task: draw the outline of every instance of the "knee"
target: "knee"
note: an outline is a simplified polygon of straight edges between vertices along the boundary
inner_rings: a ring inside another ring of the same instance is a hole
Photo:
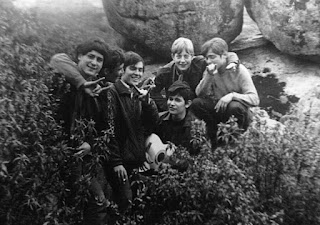
[[[200,107],[204,104],[203,99],[199,98],[196,98],[192,100],[191,108],[192,106],[192,108],[195,107]]]
[[[227,111],[230,116],[232,115],[236,116],[238,114],[246,114],[247,110],[245,106],[241,103],[237,101],[232,101],[228,104]]]

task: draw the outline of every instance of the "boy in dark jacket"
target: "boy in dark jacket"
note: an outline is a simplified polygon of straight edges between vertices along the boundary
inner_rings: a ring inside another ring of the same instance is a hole
[[[118,80],[99,95],[105,100],[103,106],[106,113],[107,129],[110,135],[108,145],[111,153],[109,162],[105,166],[106,176],[112,188],[115,202],[118,204],[120,212],[124,212],[131,207],[132,193],[130,183],[130,176],[134,170],[142,166],[146,159],[145,146],[145,141],[149,131],[155,126],[158,119],[158,112],[155,103],[149,96],[148,91],[138,89],[137,86],[141,81],[144,70],[144,62],[141,56],[133,52],[125,52],[124,71],[120,80]]]
[[[74,193],[75,183],[78,182],[84,170],[86,170],[87,165],[90,158],[87,154],[91,151],[95,143],[95,139],[101,135],[105,127],[104,119],[100,99],[86,94],[81,85],[78,87],[74,80],[71,84],[70,91],[63,96],[62,102],[59,110],[63,120],[66,132],[70,138],[70,143],[76,150],[75,155],[82,158],[82,162],[75,160],[71,162],[70,167],[72,170],[72,174],[68,182],[70,186],[71,190],[69,198],[70,202],[75,198]],[[90,82],[95,80],[98,74],[104,66],[105,60],[109,57],[107,47],[105,42],[99,39],[91,39],[77,46],[76,51],[77,64],[73,63],[72,67],[81,78]],[[83,224],[98,225],[105,224],[105,217],[106,213],[104,204],[106,200],[101,186],[96,177],[91,177],[90,193],[90,197],[84,211],[84,219]],[[87,132],[84,132],[84,139],[80,140],[74,140],[74,136],[76,133],[77,126],[76,121],[86,120],[87,121],[92,120],[96,123],[94,127],[98,133],[92,135]],[[59,72],[64,72],[57,64],[51,63],[54,69]],[[101,150],[106,151],[106,149]]]
[[[199,153],[201,145],[200,139],[197,135],[192,129],[194,128],[196,121],[200,122],[194,114],[189,110],[188,110],[192,102],[194,95],[189,85],[184,81],[176,81],[169,87],[168,92],[167,106],[168,110],[160,113],[160,119],[157,127],[156,132],[163,142],[169,141],[176,145],[176,146],[180,145],[186,147],[191,154],[195,154]]]

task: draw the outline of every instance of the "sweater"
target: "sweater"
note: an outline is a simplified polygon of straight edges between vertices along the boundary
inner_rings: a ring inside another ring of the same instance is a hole
[[[198,97],[203,97],[208,96],[216,100],[220,99],[224,96],[230,93],[233,93],[233,100],[237,100],[243,103],[247,106],[255,106],[259,105],[259,98],[256,89],[252,80],[251,75],[247,68],[243,65],[241,63],[236,71],[228,70],[224,70],[221,72],[214,75],[210,75],[207,71],[204,72],[203,77],[196,89],[196,93]]]

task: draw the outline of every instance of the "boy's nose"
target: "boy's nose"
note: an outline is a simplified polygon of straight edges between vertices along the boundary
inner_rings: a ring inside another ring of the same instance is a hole
[[[97,59],[95,58],[91,60],[91,63],[95,65],[97,64]]]

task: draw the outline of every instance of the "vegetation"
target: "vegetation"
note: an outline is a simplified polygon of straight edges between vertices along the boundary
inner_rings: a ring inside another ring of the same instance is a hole
[[[279,126],[272,130],[266,128],[263,120],[257,116],[254,123],[245,134],[236,140],[232,138],[238,134],[234,119],[220,126],[221,137],[227,144],[212,151],[208,142],[197,157],[192,157],[182,148],[178,148],[175,158],[189,161],[189,169],[183,173],[165,167],[157,176],[143,177],[135,173],[133,184],[135,195],[132,211],[128,215],[120,216],[117,212],[116,206],[111,203],[107,205],[110,223],[119,224],[243,224],[310,224],[320,224],[320,168],[319,138],[310,136],[306,131],[307,121],[301,123],[288,120],[285,127]],[[71,53],[75,45],[87,37],[80,28],[67,23],[52,26],[52,22],[40,21],[36,15],[15,10],[9,3],[0,2],[0,125],[0,223],[8,225],[43,224],[79,224],[82,218],[83,208],[87,201],[90,178],[100,162],[101,157],[108,157],[99,151],[99,147],[105,143],[103,137],[97,140],[89,164],[88,172],[77,180],[77,190],[72,201],[68,198],[70,191],[67,181],[71,175],[70,163],[80,160],[73,155],[73,149],[83,135],[90,136],[95,132],[91,121],[79,121],[73,145],[66,141],[56,114],[59,95],[65,90],[63,79],[54,75],[48,68],[47,63],[51,55],[58,52]]]

